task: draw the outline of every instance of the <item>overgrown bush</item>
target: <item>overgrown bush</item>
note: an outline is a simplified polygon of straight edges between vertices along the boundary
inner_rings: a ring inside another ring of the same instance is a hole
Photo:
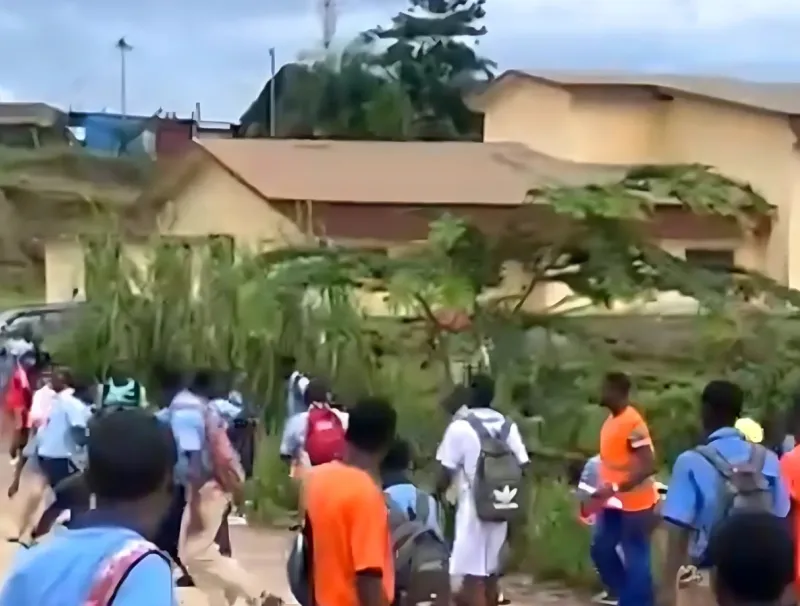
[[[166,242],[153,241],[146,265],[135,265],[113,239],[92,244],[87,265],[88,306],[74,330],[52,345],[55,357],[81,372],[102,375],[110,365],[123,360],[158,394],[153,378],[158,365],[187,370],[198,366],[245,372],[245,394],[261,411],[264,429],[250,492],[254,517],[266,523],[286,519],[294,508],[297,494],[277,453],[285,396],[278,359],[291,354],[304,371],[329,377],[342,400],[351,401],[364,393],[387,395],[398,409],[400,431],[414,443],[421,482],[430,481],[434,451],[448,420],[436,404],[448,385],[452,335],[440,331],[423,308],[421,318],[405,321],[367,317],[357,305],[354,284],[368,262],[325,250],[297,251],[293,254],[249,255],[233,251],[217,241],[189,252]],[[636,331],[642,338],[638,344],[608,338],[609,320],[602,317],[571,318],[547,316],[528,318],[498,309],[482,317],[478,312],[471,343],[490,343],[490,366],[498,384],[498,405],[518,421],[534,459],[529,512],[512,541],[512,561],[521,570],[587,584],[594,578],[588,558],[589,532],[576,521],[574,504],[564,478],[567,463],[595,453],[604,413],[595,402],[603,372],[618,368],[631,373],[637,386],[636,398],[650,421],[663,474],[680,451],[695,443],[699,432],[697,411],[700,391],[707,379],[724,376],[736,379],[747,389],[750,412],[760,420],[775,422],[800,378],[798,323],[787,315],[765,315],[729,309],[684,318],[686,337],[662,351],[652,346],[662,325],[654,319]],[[397,286],[408,301],[409,282]]]

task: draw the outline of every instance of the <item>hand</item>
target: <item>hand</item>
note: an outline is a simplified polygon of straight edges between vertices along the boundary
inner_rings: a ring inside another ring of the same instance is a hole
[[[597,489],[591,496],[592,499],[601,501],[605,502],[616,494],[617,490],[610,484],[604,484]]]
[[[20,482],[19,479],[14,479],[11,483],[8,488],[7,494],[9,499],[13,498],[19,490],[19,486]]]

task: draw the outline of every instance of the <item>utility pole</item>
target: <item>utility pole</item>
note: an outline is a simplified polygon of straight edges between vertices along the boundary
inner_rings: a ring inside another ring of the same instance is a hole
[[[269,123],[269,133],[271,138],[275,138],[276,134],[277,111],[276,102],[276,91],[275,87],[276,83],[276,58],[275,47],[271,47],[269,50],[270,58],[270,64],[271,74],[269,86],[269,100],[270,104]]]
[[[120,51],[120,103],[121,113],[123,117],[127,117],[127,91],[126,87],[127,83],[126,78],[126,54],[134,48],[128,44],[124,36],[116,42],[115,47]]]

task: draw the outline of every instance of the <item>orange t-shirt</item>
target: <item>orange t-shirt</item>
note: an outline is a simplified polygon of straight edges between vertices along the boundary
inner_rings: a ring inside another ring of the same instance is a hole
[[[394,556],[391,541],[386,501],[380,487],[372,477],[362,470],[336,461],[311,468],[305,475],[303,489],[306,514],[311,526],[313,562],[314,601],[321,606],[359,606],[359,600],[356,588],[356,576],[359,571],[380,570],[388,606],[394,600]]]
[[[789,494],[791,505],[791,516],[796,548],[796,576],[795,585],[800,591],[800,445],[796,447],[781,457],[780,464],[781,476]]]
[[[610,415],[603,424],[600,434],[600,461],[599,474],[601,482],[605,484],[613,483],[621,484],[627,481],[633,469],[633,450],[642,447],[653,448],[649,430],[642,416],[633,406],[628,406],[618,416]],[[652,477],[630,491],[615,495],[621,501],[623,511],[641,511],[652,507],[658,502],[658,496]]]

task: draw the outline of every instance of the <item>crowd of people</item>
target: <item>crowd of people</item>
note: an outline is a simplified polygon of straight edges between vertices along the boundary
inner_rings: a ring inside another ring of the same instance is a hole
[[[254,571],[241,566],[232,553],[226,519],[234,506],[243,504],[245,482],[252,469],[253,420],[230,378],[208,371],[162,374],[157,395],[148,399],[142,384],[122,370],[110,371],[102,382],[81,380],[34,351],[19,354],[5,395],[15,468],[8,495],[19,501],[11,541],[21,545],[0,593],[0,606],[98,604],[165,606],[175,604],[175,586],[194,585],[206,595],[211,606],[280,604]],[[529,456],[517,423],[495,408],[495,385],[490,375],[476,374],[441,401],[449,422],[436,451],[437,470],[428,490],[419,485],[410,442],[397,434],[397,415],[389,400],[373,396],[342,404],[323,379],[304,375],[291,362],[286,377],[286,416],[279,454],[299,486],[299,521],[287,567],[289,585],[302,606],[380,606],[417,604],[495,606],[504,602],[498,584],[503,571],[507,540],[523,510]],[[665,490],[656,480],[656,451],[645,419],[633,400],[629,377],[610,372],[603,382],[599,401],[609,411],[599,436],[600,449],[574,478],[577,514],[593,531],[591,557],[606,591],[596,601],[623,606],[786,606],[797,603],[796,533],[787,521],[800,499],[800,446],[779,455],[762,444],[753,422],[742,418],[744,393],[729,381],[711,381],[701,394],[700,413],[705,439],[677,458]],[[791,433],[800,439],[800,406],[790,418]],[[653,535],[666,534],[659,557],[653,559]],[[53,494],[52,503],[37,517],[47,491]],[[66,530],[52,531],[60,520]]]

